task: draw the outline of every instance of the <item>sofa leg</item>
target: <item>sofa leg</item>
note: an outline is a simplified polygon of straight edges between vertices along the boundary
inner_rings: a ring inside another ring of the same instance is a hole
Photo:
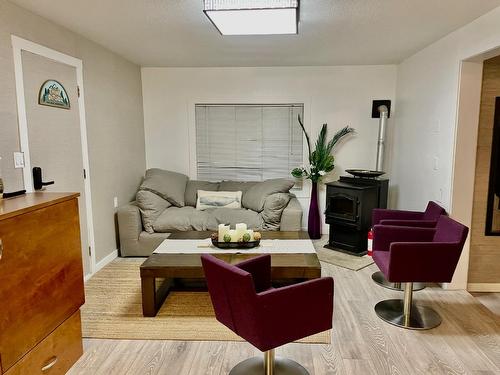
[[[273,349],[266,351],[264,354],[264,361],[265,375],[274,375],[275,356],[275,352],[274,349]]]
[[[302,366],[298,363],[289,359],[281,358],[275,358],[275,352],[273,348],[271,350],[264,352],[264,357],[256,357],[250,358],[241,362],[231,369],[230,375],[309,375],[309,372]]]
[[[414,283],[410,282],[405,283],[403,306],[403,324],[406,326],[410,326],[411,316],[412,301],[413,291],[413,284]]]
[[[413,295],[413,283],[407,282],[405,286],[404,300],[398,299],[385,300],[376,304],[375,311],[378,317],[390,324],[407,329],[422,330],[430,329],[436,327],[441,323],[441,319],[437,312],[431,308],[414,304],[412,299]]]
[[[385,288],[393,290],[402,291],[404,291],[400,282],[396,283],[389,282],[381,271],[377,271],[372,274],[372,280],[377,284]],[[413,283],[413,291],[418,291],[423,289],[427,286],[426,285],[425,283]]]

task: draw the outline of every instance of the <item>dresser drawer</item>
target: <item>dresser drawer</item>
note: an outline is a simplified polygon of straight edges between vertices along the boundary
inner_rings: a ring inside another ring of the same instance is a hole
[[[8,370],[4,375],[54,375],[65,374],[79,358],[83,352],[81,336],[81,327],[80,312],[78,311],[69,318],[53,332],[28,353],[17,363]]]
[[[84,302],[83,281],[77,198],[5,219],[0,221],[0,238],[4,247],[0,261],[0,356],[2,371],[6,372],[25,355],[79,309]]]

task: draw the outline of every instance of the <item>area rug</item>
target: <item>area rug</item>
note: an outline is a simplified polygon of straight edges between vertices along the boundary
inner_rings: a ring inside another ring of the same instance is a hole
[[[156,317],[148,318],[142,316],[141,291],[139,268],[144,259],[126,259],[118,258],[101,270],[88,281],[85,286],[86,301],[81,310],[83,337],[90,338],[117,339],[151,339],[194,341],[244,341],[216,320],[208,292],[172,292],[167,299]],[[331,344],[330,330],[309,337],[299,341],[305,343],[312,343]]]
[[[328,241],[327,237],[323,236],[322,239],[313,241],[318,257],[320,261],[352,270],[357,271],[366,267],[374,263],[371,257],[366,255],[361,257],[356,256],[329,249],[324,248],[324,246]]]

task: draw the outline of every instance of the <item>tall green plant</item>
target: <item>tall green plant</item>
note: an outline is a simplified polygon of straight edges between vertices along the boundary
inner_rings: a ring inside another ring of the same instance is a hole
[[[342,138],[355,131],[352,127],[347,126],[337,131],[331,139],[327,142],[327,123],[323,124],[317,140],[315,144],[315,148],[311,153],[311,146],[310,139],[299,114],[298,121],[306,139],[308,150],[309,167],[294,168],[291,173],[293,177],[301,179],[302,178],[310,179],[314,182],[320,182],[323,176],[330,172],[334,169],[334,156],[331,154],[335,146]]]

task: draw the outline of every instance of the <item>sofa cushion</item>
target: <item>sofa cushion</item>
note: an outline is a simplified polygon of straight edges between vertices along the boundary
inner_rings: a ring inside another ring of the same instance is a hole
[[[197,190],[211,191],[215,191],[219,190],[219,182],[212,182],[196,180],[189,180],[186,185],[185,198],[185,206],[191,206],[195,207],[197,202]]]
[[[282,213],[287,206],[291,198],[291,194],[287,193],[277,193],[269,195],[265,200],[264,209],[260,214],[262,218],[263,222],[263,230],[272,230],[276,231],[280,229]]]
[[[156,220],[165,209],[172,205],[167,201],[158,195],[150,191],[144,190],[139,190],[136,195],[136,202],[139,209],[141,213],[141,217],[143,226],[146,232],[150,233],[154,233],[153,225]]]
[[[218,224],[214,217],[209,210],[207,211],[202,211],[196,210],[194,207],[186,206],[181,208],[175,207],[170,207],[163,212],[154,223],[153,227],[156,232],[163,232],[188,231],[190,230],[203,231],[207,230],[216,231]]]
[[[258,183],[253,181],[248,182],[242,181],[236,181],[226,180],[219,183],[219,191],[242,191],[243,196],[247,190]]]
[[[144,190],[152,192],[160,196],[174,206],[181,207],[185,205],[185,193],[188,177],[183,174],[154,168],[146,171],[145,177],[139,189],[140,190]]]
[[[279,178],[281,179],[272,179],[259,182],[250,187],[243,195],[242,201],[243,207],[250,209],[257,212],[261,212],[264,208],[264,204],[267,197],[272,194],[279,193],[288,193],[295,183],[291,180]]]
[[[208,211],[215,219],[218,224],[223,224],[230,225],[234,228],[235,224],[240,223],[246,223],[249,229],[260,230],[262,229],[262,220],[260,215],[256,212],[251,210],[245,209],[216,208]]]
[[[211,208],[220,208],[237,209],[241,208],[241,203],[242,191],[208,191],[198,190],[198,197],[196,207],[197,210],[205,210]]]

